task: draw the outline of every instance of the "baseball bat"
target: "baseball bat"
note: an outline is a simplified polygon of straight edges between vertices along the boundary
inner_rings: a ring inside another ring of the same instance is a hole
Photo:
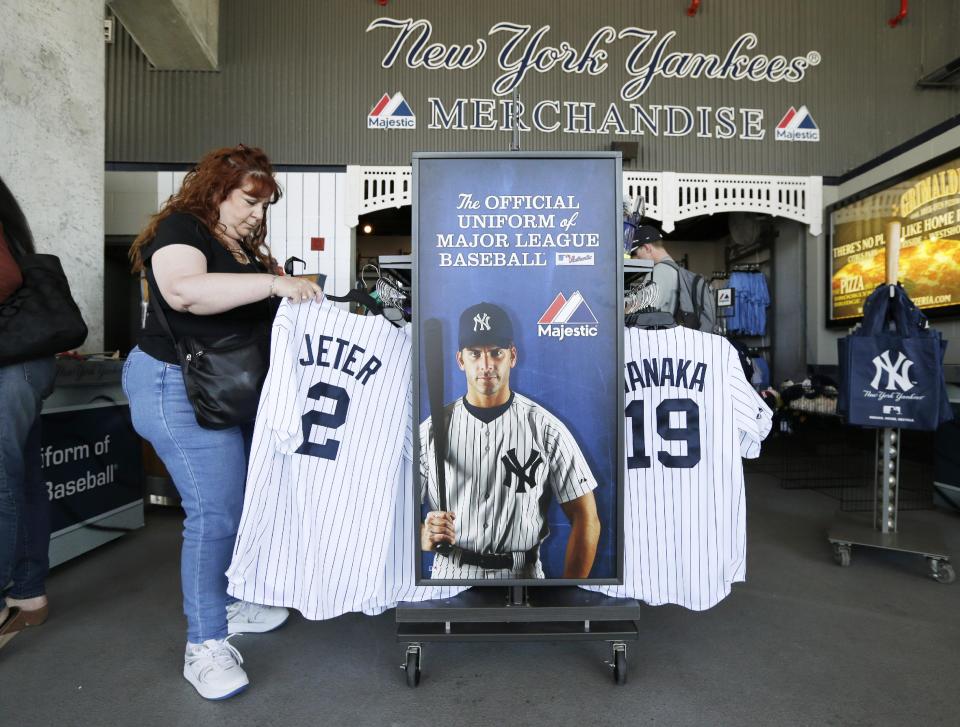
[[[438,491],[438,506],[441,511],[447,511],[447,497],[444,461],[447,445],[447,429],[444,413],[443,393],[444,375],[444,352],[442,342],[442,328],[440,319],[427,319],[424,324],[424,331],[427,359],[427,376],[428,400],[433,431],[434,459]],[[434,545],[435,552],[446,555],[452,551],[452,544],[444,542]]]

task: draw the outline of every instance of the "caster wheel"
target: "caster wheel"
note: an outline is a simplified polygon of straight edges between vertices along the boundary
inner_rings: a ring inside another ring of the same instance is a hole
[[[954,569],[950,563],[945,561],[932,559],[930,562],[931,572],[931,576],[940,583],[948,584],[954,582],[956,577]]]
[[[627,663],[625,651],[621,650],[615,650],[614,655],[613,675],[614,681],[617,685],[622,685],[626,683],[627,679]]]
[[[842,567],[848,567],[851,562],[851,549],[849,544],[834,544],[833,555],[835,562]]]
[[[406,682],[408,687],[415,688],[419,685],[421,676],[420,663],[420,655],[418,650],[408,650],[406,656],[405,668]]]

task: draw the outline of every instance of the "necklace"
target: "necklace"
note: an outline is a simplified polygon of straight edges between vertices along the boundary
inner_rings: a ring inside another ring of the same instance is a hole
[[[227,249],[238,263],[249,264],[249,257],[240,245],[232,245],[228,243],[227,245]]]

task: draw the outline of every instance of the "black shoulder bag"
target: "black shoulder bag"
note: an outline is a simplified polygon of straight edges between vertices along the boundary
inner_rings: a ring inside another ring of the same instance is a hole
[[[181,368],[187,396],[193,408],[197,422],[203,428],[217,430],[251,422],[255,419],[261,391],[267,373],[269,357],[269,336],[233,335],[214,340],[201,341],[187,335],[178,340],[173,333],[159,303],[156,284],[151,274],[147,274],[151,304],[164,330],[173,342]]]
[[[27,254],[18,261],[23,280],[22,285],[0,304],[0,366],[41,358],[72,349],[82,344],[87,336],[88,330],[80,311],[70,292],[69,284],[58,257],[50,254]]]

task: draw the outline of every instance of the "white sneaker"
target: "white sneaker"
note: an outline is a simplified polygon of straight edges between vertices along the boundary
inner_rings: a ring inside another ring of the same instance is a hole
[[[263,633],[271,631],[282,625],[288,618],[289,612],[286,608],[280,607],[261,605],[243,601],[236,601],[227,605],[228,634]]]
[[[242,666],[243,659],[237,649],[229,643],[228,638],[220,640],[209,639],[200,644],[186,644],[183,675],[196,689],[202,697],[212,700],[221,700],[233,696],[246,689],[249,684],[248,678]]]

